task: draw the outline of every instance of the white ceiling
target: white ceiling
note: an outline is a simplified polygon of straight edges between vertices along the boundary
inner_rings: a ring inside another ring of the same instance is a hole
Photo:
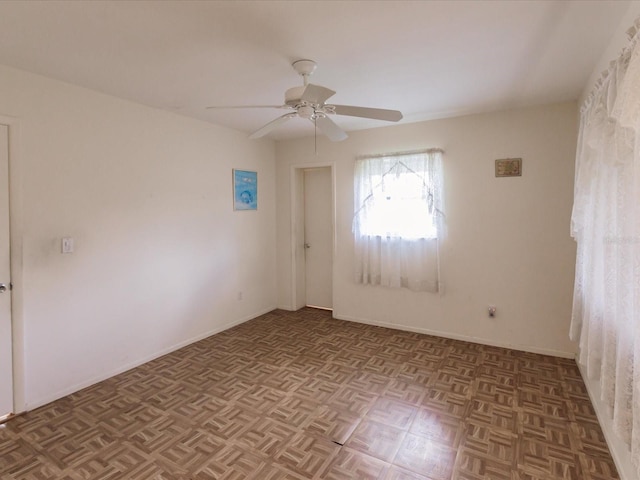
[[[327,103],[375,107],[402,110],[405,122],[577,99],[630,3],[626,1],[208,1],[5,1],[0,1],[0,63],[61,80],[154,107],[169,110],[250,133],[284,112],[274,109],[206,110],[207,105],[282,104],[285,89],[301,84],[301,79],[290,66],[296,59],[311,58],[319,64],[310,82],[338,91]],[[313,124],[302,119],[293,119],[269,137],[283,139],[313,134]],[[388,125],[384,122],[339,116],[331,117],[346,131]]]

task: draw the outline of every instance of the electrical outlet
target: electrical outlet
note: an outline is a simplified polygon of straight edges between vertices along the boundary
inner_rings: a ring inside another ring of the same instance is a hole
[[[237,299],[238,301],[242,301],[243,299],[243,292],[241,291],[240,290],[237,294]]]

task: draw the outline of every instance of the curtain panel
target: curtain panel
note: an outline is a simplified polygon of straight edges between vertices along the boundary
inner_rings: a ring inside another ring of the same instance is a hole
[[[571,338],[579,341],[579,360],[590,378],[600,382],[602,401],[611,408],[615,432],[629,445],[636,472],[640,475],[640,74],[639,19],[629,32],[630,43],[603,75],[581,109],[581,119],[577,150],[574,201],[571,223],[571,234],[577,243],[577,252],[571,333]]]
[[[437,292],[439,288],[438,238],[443,230],[443,218],[441,150],[429,150],[420,152],[360,158],[356,161],[354,189],[354,212],[353,226],[355,254],[355,281],[360,284],[384,286],[394,288],[408,288],[415,291]]]

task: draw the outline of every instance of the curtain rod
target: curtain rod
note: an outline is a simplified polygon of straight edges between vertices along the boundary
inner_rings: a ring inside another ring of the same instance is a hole
[[[425,149],[419,150],[398,152],[394,152],[379,154],[372,154],[360,155],[356,157],[357,160],[364,159],[376,158],[389,157],[411,155],[429,153],[444,153],[444,150],[437,148],[433,148],[429,149]]]

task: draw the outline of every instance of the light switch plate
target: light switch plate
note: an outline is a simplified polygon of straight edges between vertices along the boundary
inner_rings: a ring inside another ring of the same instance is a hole
[[[74,239],[71,237],[63,237],[61,243],[61,250],[63,254],[69,254],[74,252]]]

